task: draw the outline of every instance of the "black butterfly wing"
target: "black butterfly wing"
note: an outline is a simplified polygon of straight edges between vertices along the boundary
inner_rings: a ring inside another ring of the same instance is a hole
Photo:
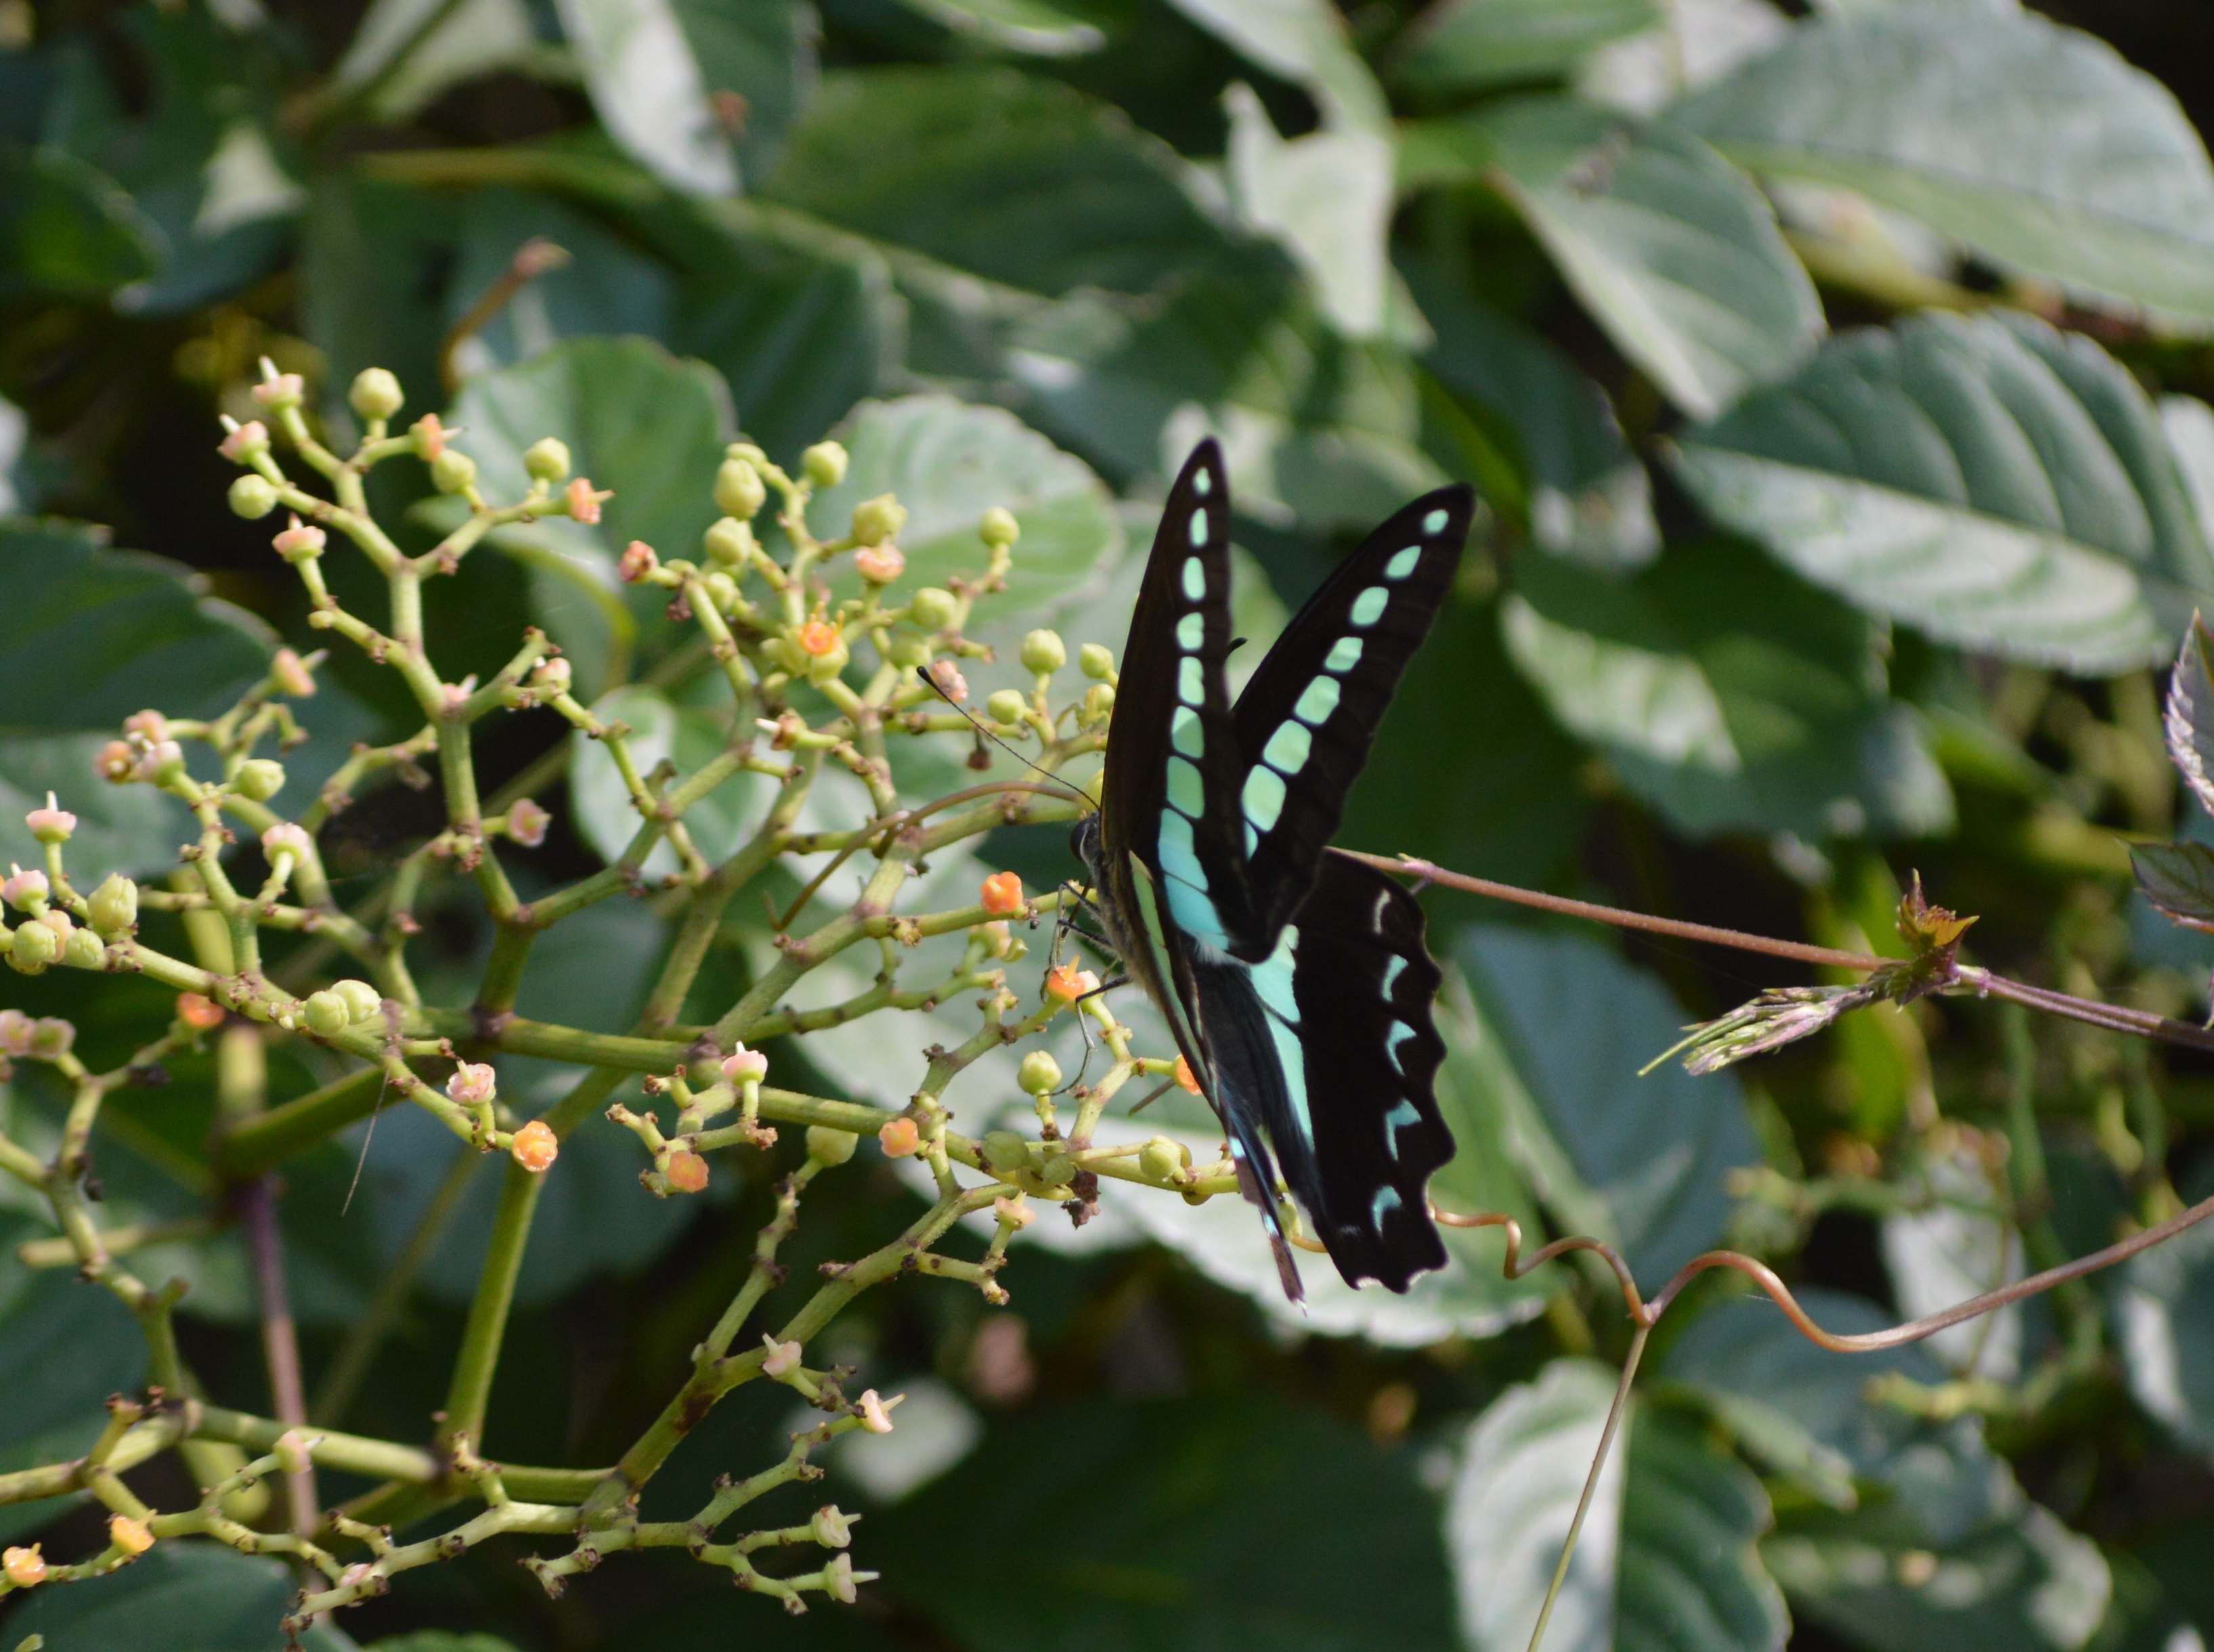
[[[1235,742],[1247,762],[1237,800],[1245,866],[1245,922],[1238,954],[1255,963],[1269,951],[1319,875],[1324,854],[1341,821],[1344,798],[1367,760],[1370,745],[1410,658],[1423,641],[1448,593],[1472,517],[1475,495],[1465,484],[1427,494],[1390,517],[1342,564],[1293,620],[1243,690],[1233,712]]]
[[[1446,1255],[1428,1210],[1427,1183],[1453,1155],[1454,1144],[1434,1100],[1434,1080],[1446,1049],[1431,1015],[1441,975],[1426,949],[1422,906],[1404,886],[1361,862],[1329,852],[1294,925],[1293,986],[1309,1104],[1311,1152],[1302,1157],[1282,1148],[1286,1175],[1347,1282],[1373,1277],[1395,1291],[1404,1290],[1414,1274],[1443,1266]]]
[[[1102,808],[1102,839],[1110,863],[1135,854],[1155,876],[1163,904],[1177,928],[1203,947],[1225,950],[1251,933],[1251,920],[1237,809],[1237,786],[1244,768],[1228,700],[1224,666],[1231,646],[1228,484],[1219,446],[1210,438],[1198,444],[1170,490],[1133,615],[1112,714]]]

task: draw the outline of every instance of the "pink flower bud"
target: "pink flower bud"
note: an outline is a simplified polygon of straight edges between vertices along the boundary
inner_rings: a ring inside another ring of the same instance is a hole
[[[900,1158],[912,1155],[919,1150],[920,1144],[920,1129],[914,1120],[902,1117],[891,1119],[879,1129],[878,1136],[882,1149],[887,1158]]]
[[[739,1043],[734,1046],[733,1052],[724,1059],[721,1064],[722,1075],[734,1085],[749,1080],[758,1081],[766,1077],[768,1063],[765,1055]]]
[[[613,495],[608,491],[594,491],[588,478],[579,475],[570,482],[565,491],[564,496],[569,514],[573,520],[588,525],[599,523],[601,518],[601,503]]]
[[[508,835],[512,841],[524,847],[537,847],[544,843],[551,817],[550,812],[531,799],[526,798],[519,800],[510,808],[507,817]]]
[[[533,670],[531,681],[535,686],[554,694],[568,693],[573,682],[573,669],[569,659],[556,657],[541,661]]]
[[[444,1089],[450,1099],[461,1105],[474,1105],[491,1102],[496,1092],[496,1076],[494,1068],[489,1063],[461,1062],[450,1078]]]
[[[799,1368],[802,1356],[802,1345],[797,1341],[777,1342],[774,1337],[764,1335],[762,1341],[768,1351],[761,1365],[762,1374],[773,1379],[780,1379]]]
[[[13,1008],[0,1009],[0,1055],[15,1057],[24,1057],[30,1054],[35,1024],[33,1019]]]
[[[231,428],[218,446],[220,456],[234,462],[245,463],[269,450],[270,439],[266,426],[258,420],[250,420]]]
[[[272,374],[252,387],[251,393],[254,400],[264,407],[277,408],[298,406],[303,398],[304,389],[303,377],[296,373]]]
[[[1030,1225],[1035,1218],[1035,1212],[1020,1198],[999,1197],[994,1201],[994,1208],[998,1221],[1018,1231]]]
[[[855,565],[864,579],[875,584],[888,584],[898,578],[905,568],[905,557],[897,546],[889,545],[879,547],[865,547],[855,553]]]
[[[280,648],[272,662],[272,679],[283,693],[296,698],[310,697],[317,691],[309,663],[291,648]]]
[[[34,1024],[28,1054],[36,1058],[51,1062],[67,1055],[73,1047],[76,1030],[72,1023],[61,1018],[42,1017]]]
[[[45,1581],[47,1574],[47,1568],[41,1553],[41,1545],[34,1543],[26,1547],[9,1546],[0,1555],[0,1568],[9,1582],[18,1588],[32,1588]]]
[[[842,1604],[852,1605],[857,1600],[856,1582],[850,1554],[841,1551],[823,1570],[824,1587],[827,1593]]]
[[[125,719],[123,728],[125,734],[140,737],[149,743],[157,743],[165,739],[168,734],[166,718],[158,711],[146,708]]]
[[[175,740],[162,739],[149,744],[138,758],[133,771],[134,778],[145,782],[155,782],[182,768],[184,761],[180,745]]]
[[[54,792],[49,791],[46,806],[29,811],[25,822],[35,838],[44,843],[57,844],[66,841],[73,833],[78,819],[73,813],[58,808]]]
[[[447,434],[437,415],[433,412],[423,415],[411,428],[418,456],[426,462],[436,460],[445,451]]]
[[[541,1120],[533,1119],[516,1131],[510,1153],[517,1162],[533,1173],[543,1172],[558,1157],[559,1143],[551,1128]]]
[[[950,658],[934,661],[928,669],[932,678],[946,698],[956,704],[965,702],[969,691],[964,676],[954,662]]]
[[[45,872],[34,869],[26,870],[11,862],[9,877],[0,882],[0,899],[22,911],[30,911],[44,905],[49,896],[50,886]]]
[[[698,1193],[705,1189],[710,1178],[710,1170],[706,1159],[696,1152],[680,1148],[669,1153],[664,1174],[665,1183],[671,1190],[685,1194]]]
[[[132,778],[138,759],[138,753],[128,742],[118,739],[107,742],[95,755],[94,768],[100,776],[112,784],[125,784]]]
[[[626,584],[637,584],[647,578],[659,566],[657,555],[651,547],[643,541],[633,540],[619,559],[618,577]]]
[[[135,1557],[146,1552],[156,1540],[146,1522],[119,1514],[110,1515],[108,1525],[109,1539],[112,1545],[124,1553]]]
[[[827,1505],[816,1511],[810,1522],[815,1540],[823,1546],[836,1549],[845,1549],[850,1541],[850,1526],[859,1517],[845,1514],[834,1505]]]
[[[904,1396],[894,1396],[889,1402],[880,1398],[876,1390],[872,1388],[863,1393],[855,1405],[865,1429],[878,1435],[888,1434],[894,1429],[889,1416],[889,1410],[898,1404]]]
[[[320,554],[327,544],[327,533],[319,526],[303,523],[296,514],[290,517],[289,526],[274,535],[272,544],[276,551],[290,561],[297,562]]]
[[[295,823],[281,822],[262,833],[260,841],[266,854],[273,863],[279,856],[289,855],[296,859],[305,858],[312,848],[312,841],[305,829]]]

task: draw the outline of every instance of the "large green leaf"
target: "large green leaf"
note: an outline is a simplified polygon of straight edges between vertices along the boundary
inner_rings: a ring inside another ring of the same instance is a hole
[[[2169,91],[2101,40],[2025,12],[1972,15],[1950,7],[1898,5],[1820,19],[1795,28],[1779,47],[1673,109],[1670,117],[1760,172],[1844,186],[1929,224],[1988,257],[2083,291],[2214,325],[2214,173],[2201,140]]]
[[[1257,94],[1241,83],[1225,98],[1231,127],[1226,168],[1241,214],[1249,223],[1279,240],[1312,279],[1321,310],[1348,337],[1367,338],[1382,335],[1392,316],[1394,296],[1386,242],[1391,217],[1395,156],[1388,132],[1361,125],[1320,131],[1287,140],[1280,136]]]
[[[110,1393],[134,1392],[142,1381],[147,1356],[144,1341],[130,1313],[110,1292],[77,1279],[66,1269],[30,1272],[10,1259],[5,1286],[0,1286],[0,1377],[11,1400],[0,1428],[0,1472],[17,1471],[67,1460],[84,1453],[107,1421],[103,1401]],[[0,1510],[0,1535],[10,1541],[61,1514],[66,1504],[53,1499]],[[9,1245],[42,1230],[11,1215],[0,1223]]]
[[[1768,47],[1789,31],[1791,24],[1770,0],[1667,0],[1660,23],[1640,34],[1601,46],[1581,64],[1575,78],[1577,92],[1597,104],[1642,114],[1655,114],[1690,90],[1722,77],[1744,59]]]
[[[329,94],[359,100],[365,111],[387,122],[404,119],[449,89],[479,76],[529,64],[538,45],[527,0],[375,0],[365,11],[328,82]]]
[[[1045,57],[1074,56],[1097,49],[1105,40],[1102,28],[1085,15],[1089,7],[1051,3],[1047,0],[901,0],[903,4],[951,30],[1006,49]]]
[[[459,326],[511,271],[518,251],[535,238],[551,241],[567,258],[521,285],[490,319],[478,318],[470,335],[455,350],[454,364],[463,380],[486,370],[524,361],[566,340],[593,334],[635,334],[667,340],[675,296],[668,268],[590,214],[544,195],[498,189],[477,192],[452,218],[453,253],[443,293],[443,327]]]
[[[246,613],[207,597],[205,578],[157,557],[106,548],[100,529],[49,519],[0,521],[0,560],[9,578],[9,621],[0,640],[0,679],[9,685],[0,707],[0,731],[42,735],[76,731],[116,731],[122,719],[151,705],[174,716],[214,716],[267,670],[271,642],[265,627]]]
[[[23,822],[26,812],[44,804],[50,792],[78,818],[67,853],[74,879],[89,890],[109,870],[142,876],[173,866],[180,847],[195,830],[180,803],[147,786],[112,786],[95,772],[95,757],[112,733],[89,732],[78,734],[0,734],[0,863],[40,864],[44,852]]]
[[[1544,558],[1523,563],[1501,615],[1510,653],[1565,726],[1605,750],[1625,781],[1687,832],[1787,830],[1808,838],[1942,832],[1952,822],[1951,793],[1906,709],[1886,699],[1878,629],[1859,614],[1730,541],[1681,544],[1632,580],[1613,579]]]
[[[2021,1239],[2007,1215],[2009,1194],[2003,1176],[1965,1146],[1945,1156],[1932,1155],[1918,1166],[1918,1177],[1899,1177],[1896,1184],[1913,1203],[1885,1217],[1881,1245],[1896,1302],[1902,1318],[1935,1313],[2021,1278],[2023,1273]],[[2010,1382],[2021,1364],[2024,1310],[2012,1306],[1991,1315],[1941,1331],[1927,1340],[1930,1349],[1952,1370],[1964,1376]]]
[[[2101,1551],[2026,1496],[2003,1460],[1988,1452],[1978,1419],[1933,1423],[1868,1399],[1870,1378],[1893,1370],[1926,1385],[1942,1380],[1942,1369],[1918,1347],[1857,1356],[1832,1354],[1804,1339],[1764,1297],[1718,1302],[1703,1310],[1667,1352],[1662,1372],[1687,1386],[1755,1456],[1817,1492],[1820,1502],[1789,1508],[1762,1548],[1762,1558],[1801,1614],[1854,1644],[1882,1652],[1903,1646],[2056,1649],[2082,1647],[2103,1613],[2110,1584]],[[1879,1329],[1889,1318],[1866,1300],[1813,1288],[1800,1293],[1803,1306],[1827,1331],[1851,1334]]]
[[[1571,68],[1597,46],[1655,26],[1666,11],[1653,0],[1440,0],[1398,38],[1391,51],[1391,79],[1409,89],[1459,90],[1554,76]]]
[[[1344,19],[1330,0],[1171,0],[1177,9],[1257,64],[1309,91],[1321,109],[1324,125],[1334,129],[1385,130],[1390,119],[1382,93],[1349,39]]]
[[[951,1642],[977,1652],[1090,1652],[1115,1646],[1199,1649],[1251,1643],[1286,1652],[1319,1652],[1371,1643],[1379,1619],[1410,1648],[1448,1645],[1453,1614],[1433,1498],[1422,1489],[1406,1454],[1385,1453],[1346,1425],[1256,1393],[1226,1400],[1138,1402],[1037,1411],[997,1427],[963,1465],[863,1528],[871,1539],[920,1557],[886,1583],[933,1618]],[[1001,1565],[1008,1529],[1040,1534],[1035,1551],[1021,1566]],[[1055,1475],[1006,1475],[1006,1464],[1052,1460],[1062,1467]],[[1067,1506],[1069,1484],[1084,1487],[1080,1513]]]
[[[1499,1047],[1500,1102],[1508,1115],[1510,1142],[1561,1227],[1606,1240],[1621,1251],[1642,1282],[1655,1288],[1680,1264],[1720,1241],[1728,1215],[1727,1179],[1732,1171],[1759,1161],[1740,1092],[1725,1074],[1695,1079],[1671,1062],[1641,1078],[1638,1070],[1678,1040],[1685,1016],[1653,978],[1582,935],[1544,935],[1494,927],[1469,933],[1456,945],[1483,1019],[1485,1042]]]
[[[943,281],[969,276],[1019,294],[1060,295],[1081,285],[1143,292],[1197,267],[1220,266],[1232,243],[1192,196],[1172,151],[1135,130],[1117,111],[1064,87],[1007,69],[980,67],[853,70],[826,76],[763,189],[768,198],[877,242],[902,275]]]
[[[1808,277],[1785,246],[1768,205],[1743,176],[1692,135],[1561,98],[1523,100],[1457,121],[1430,123],[1408,133],[1403,168],[1409,183],[1477,179],[1507,193],[1552,257],[1566,281],[1618,348],[1689,413],[1709,417],[1755,384],[1783,375],[1810,350],[1825,328],[1822,313]]]
[[[1769,1502],[1751,1474],[1678,1419],[1633,1401],[1600,1478],[1547,1634],[1564,1647],[1634,1649],[1636,1652],[1776,1652],[1789,1627],[1779,1592],[1762,1570],[1752,1545],[1770,1522]],[[1465,1643],[1475,1652],[1507,1652],[1526,1645],[1614,1399],[1615,1373],[1593,1362],[1562,1360],[1492,1403],[1470,1429],[1452,1490],[1447,1522]]]
[[[1121,474],[1172,474],[1196,439],[1211,431],[1223,441],[1236,507],[1242,514],[1317,529],[1370,527],[1443,476],[1422,449],[1411,372],[1398,351],[1340,340],[1289,285],[1274,279],[1194,282],[1162,304],[1140,309],[1085,294],[1043,311],[1018,332],[1010,367],[1030,395],[1024,410],[1049,431]]]
[[[2200,1453],[2214,1458],[2214,1230],[2203,1224],[2131,1260],[2114,1309],[2122,1364],[2131,1391],[2145,1410]]]
[[[615,690],[594,704],[594,713],[605,722],[626,726],[625,746],[639,774],[646,775],[665,761],[674,762],[678,784],[728,750],[734,738],[751,738],[751,729],[734,729],[729,705],[682,705],[657,688],[633,683]],[[609,863],[615,861],[645,823],[605,743],[572,733],[570,792],[578,832]],[[772,777],[742,771],[688,809],[682,823],[695,847],[712,862],[722,862],[751,837],[779,788]],[[665,841],[656,844],[642,869],[650,877],[677,871],[677,855]]]
[[[1435,340],[1423,363],[1446,385],[1471,403],[1485,427],[1503,431],[1507,447],[1520,461],[1528,488],[1524,513],[1531,540],[1544,549],[1599,566],[1632,566],[1651,560],[1661,543],[1647,470],[1630,450],[1605,394],[1545,338],[1477,298],[1466,284],[1429,272],[1415,272],[1410,279]],[[1508,506],[1486,486],[1487,503],[1503,512]]]
[[[1789,382],[1753,394],[1716,422],[1687,434],[1674,456],[1678,474],[1712,515],[1762,543],[1797,571],[1866,608],[1965,646],[2094,673],[2163,659],[2197,596],[2214,588],[2214,565],[2150,401],[2125,370],[2089,340],[2017,315],[1969,317],[1928,315],[1890,328],[1841,334]]]
[[[0,297],[48,293],[72,298],[95,298],[151,275],[158,266],[162,248],[160,231],[146,220],[119,184],[84,162],[59,152],[28,150],[0,147]]]

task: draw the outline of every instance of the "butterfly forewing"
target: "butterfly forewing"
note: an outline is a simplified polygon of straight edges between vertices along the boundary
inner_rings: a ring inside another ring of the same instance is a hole
[[[1263,661],[1237,702],[1233,716],[1236,741],[1247,765],[1238,788],[1240,844],[1246,854],[1245,904],[1254,942],[1238,953],[1256,963],[1269,951],[1318,877],[1324,852],[1340,823],[1344,803],[1406,665],[1428,633],[1450,587],[1471,517],[1474,495],[1465,485],[1435,491],[1400,511],[1363,541],[1306,604]]]
[[[1102,817],[1107,855],[1135,854],[1157,874],[1167,914],[1182,933],[1202,946],[1224,951],[1247,940],[1252,927],[1239,838],[1237,789],[1242,769],[1223,671],[1231,641],[1228,490],[1220,450],[1211,439],[1198,445],[1170,491],[1133,618],[1114,713]]]

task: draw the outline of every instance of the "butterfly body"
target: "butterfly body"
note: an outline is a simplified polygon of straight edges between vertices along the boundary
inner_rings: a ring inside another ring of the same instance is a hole
[[[1108,930],[1132,977],[1163,1010],[1180,1049],[1225,1125],[1245,1195],[1260,1208],[1287,1295],[1302,1294],[1273,1199],[1277,1168],[1349,1283],[1373,1277],[1396,1290],[1446,1259],[1424,1197],[1427,1179],[1453,1152],[1432,1092],[1443,1050],[1429,1011],[1440,977],[1424,945],[1421,908],[1399,884],[1329,847],[1349,791],[1407,660],[1426,633],[1451,584],[1474,503],[1465,486],[1440,490],[1397,513],[1354,553],[1293,621],[1232,705],[1224,674],[1230,638],[1227,480],[1212,441],[1196,449],[1171,489],[1135,609],[1117,688],[1101,809],[1076,831]]]

